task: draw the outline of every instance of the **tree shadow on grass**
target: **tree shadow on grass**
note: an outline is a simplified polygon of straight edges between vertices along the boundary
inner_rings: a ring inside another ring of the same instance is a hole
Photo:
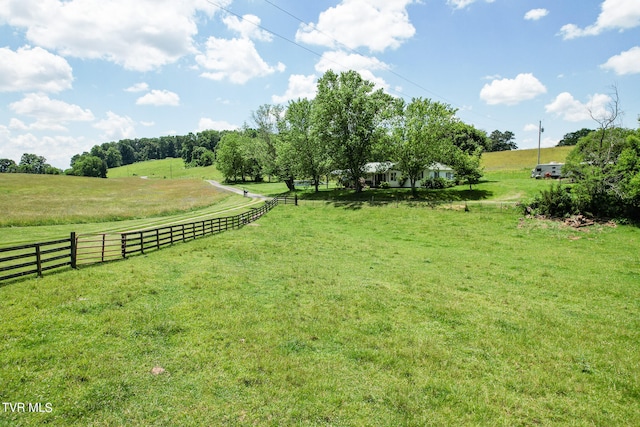
[[[476,201],[489,199],[493,196],[493,192],[488,190],[480,189],[471,189],[460,187],[436,190],[418,189],[415,195],[408,189],[368,189],[359,193],[353,190],[343,189],[322,190],[317,192],[298,191],[294,193],[298,195],[300,200],[321,200],[331,202],[341,206],[360,203],[380,204],[400,202],[424,202],[436,204],[448,202],[463,201]]]

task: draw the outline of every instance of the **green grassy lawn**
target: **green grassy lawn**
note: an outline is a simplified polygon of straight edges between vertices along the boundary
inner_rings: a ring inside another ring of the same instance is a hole
[[[318,204],[278,207],[252,226],[122,261],[0,286],[0,399],[4,402],[50,402],[52,413],[16,413],[0,411],[0,425],[177,425],[416,426],[435,425],[640,425],[640,277],[639,228],[598,226],[579,231],[548,222],[520,219],[516,212],[471,208],[470,212],[389,206]]]
[[[204,167],[185,168],[183,158],[168,158],[160,160],[154,160],[136,163],[116,168],[109,169],[107,174],[108,178],[138,177],[145,176],[150,179],[175,179],[184,178],[222,180],[223,176],[214,166]]]

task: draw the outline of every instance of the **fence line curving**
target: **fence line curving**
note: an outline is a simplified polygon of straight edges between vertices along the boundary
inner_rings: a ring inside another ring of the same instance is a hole
[[[142,254],[181,242],[184,242],[238,228],[257,220],[280,203],[287,204],[286,200],[279,202],[278,197],[265,202],[262,206],[237,215],[177,224],[154,228],[118,233],[77,234],[72,232],[69,238],[4,248],[0,248],[0,282],[34,274],[39,277],[46,271],[69,266],[74,269],[79,265],[87,265],[124,259],[132,255]]]

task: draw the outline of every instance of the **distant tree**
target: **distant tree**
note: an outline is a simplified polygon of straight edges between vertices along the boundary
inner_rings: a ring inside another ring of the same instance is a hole
[[[238,181],[240,177],[244,181],[244,168],[243,147],[245,136],[240,132],[236,131],[225,134],[221,139],[217,146],[216,155],[216,167],[223,175],[226,181]]]
[[[472,125],[467,124],[461,121],[456,121],[450,128],[451,133],[450,137],[454,146],[459,148],[464,152],[470,155],[474,155],[479,148],[484,151],[489,145],[488,137],[485,131],[477,129]]]
[[[508,131],[502,132],[498,130],[494,130],[489,136],[488,143],[489,141],[489,145],[484,151],[492,152],[514,150],[518,148],[514,140],[515,136],[514,132]]]
[[[44,174],[45,172],[46,159],[44,157],[34,154],[24,153],[21,158],[20,162],[18,166],[18,172],[22,173],[37,174]]]
[[[105,160],[108,168],[113,168],[117,167],[122,166],[122,156],[120,152],[115,145],[111,145],[107,150],[105,154]]]
[[[201,167],[209,166],[213,164],[215,159],[214,153],[210,150],[204,147],[196,147],[192,152],[192,161],[191,165],[196,167],[200,166]]]
[[[90,155],[83,156],[77,161],[76,161],[73,167],[74,175],[90,177],[107,178],[107,165],[105,161],[99,157]]]
[[[381,90],[374,90],[374,84],[364,79],[355,71],[342,72],[339,75],[330,70],[319,79],[314,111],[314,131],[324,146],[326,146],[335,166],[347,172],[351,181],[355,184],[357,193],[362,190],[361,178],[365,164],[370,160],[376,144],[382,140],[386,130],[381,125],[387,117],[392,98]]]
[[[197,146],[204,147],[211,151],[215,151],[217,145],[221,138],[220,132],[215,130],[203,130],[196,135],[196,140]]]
[[[577,145],[580,139],[590,134],[594,130],[584,128],[575,132],[571,132],[564,135],[562,139],[558,142],[557,147],[564,146],[573,146]]]
[[[18,171],[18,167],[15,162],[14,160],[3,158],[5,159],[0,159],[0,173],[15,173]]]

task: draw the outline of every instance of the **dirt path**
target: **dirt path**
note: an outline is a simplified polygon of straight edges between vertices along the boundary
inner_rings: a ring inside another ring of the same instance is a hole
[[[246,195],[243,190],[238,188],[233,187],[224,185],[216,181],[212,180],[207,180],[210,184],[224,191],[227,191],[246,196],[246,197],[255,198],[263,200],[268,199],[268,197],[259,194],[247,192]]]

